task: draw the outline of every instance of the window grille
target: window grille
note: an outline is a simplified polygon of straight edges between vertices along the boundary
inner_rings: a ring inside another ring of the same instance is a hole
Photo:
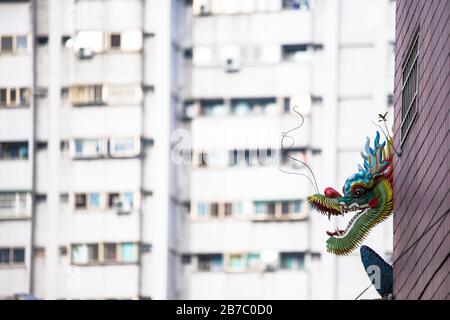
[[[403,79],[402,84],[402,100],[401,113],[402,117],[401,126],[401,145],[405,140],[417,113],[418,87],[418,33],[417,33],[405,59],[402,66],[402,75]]]

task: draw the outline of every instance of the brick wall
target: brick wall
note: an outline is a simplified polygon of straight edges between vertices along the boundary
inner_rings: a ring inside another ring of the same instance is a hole
[[[402,64],[416,30],[419,28],[418,89],[417,116],[401,149],[401,155],[394,158],[394,294],[396,299],[450,299],[450,262],[449,258],[450,246],[450,189],[450,138],[449,134],[450,124],[449,112],[450,108],[450,59],[450,0],[397,0],[396,18],[395,73],[395,113],[394,136],[395,146],[400,149],[400,133],[402,97]]]

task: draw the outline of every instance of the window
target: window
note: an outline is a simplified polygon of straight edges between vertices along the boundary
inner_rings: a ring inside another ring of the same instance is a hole
[[[76,194],[75,197],[75,208],[78,209],[86,209],[87,207],[87,199],[86,194]]]
[[[106,151],[106,141],[102,139],[73,139],[73,156],[76,158],[93,158],[100,157],[106,154],[105,149]]]
[[[305,53],[308,49],[308,45],[306,44],[295,44],[291,45],[283,45],[282,48],[282,56],[283,60],[288,61],[297,61],[300,57],[301,59],[301,54]]]
[[[259,270],[261,265],[260,264],[261,260],[260,259],[260,254],[256,253],[232,253],[226,255],[227,259],[227,271],[252,271]]]
[[[181,257],[181,262],[184,266],[185,265],[191,264],[191,255],[187,254],[183,254]]]
[[[110,35],[110,47],[113,49],[117,49],[121,47],[121,37],[120,33],[114,33]]]
[[[137,85],[109,85],[103,87],[104,103],[110,105],[138,105],[142,102],[143,96],[143,91],[141,86]]]
[[[229,150],[229,157],[228,164],[231,166],[236,166],[240,165],[253,166],[253,165],[266,166],[271,164],[273,159],[273,151],[270,149],[258,150],[260,149],[254,150],[235,150]]]
[[[114,139],[110,139],[110,143],[109,145],[110,151],[110,155],[114,157],[121,157],[136,156],[139,154],[140,150],[140,140],[137,138],[112,138]]]
[[[404,61],[402,67],[402,74],[403,82],[402,87],[401,126],[401,145],[404,142],[415,118],[417,111],[417,105],[418,93],[417,89],[418,85],[418,69],[417,65],[418,61],[418,47],[419,37],[417,32]]]
[[[302,211],[303,207],[303,200],[284,200],[282,201],[254,201],[254,212],[255,214],[254,219],[278,219],[282,220],[291,219],[296,219],[296,220],[305,218],[304,212]]]
[[[298,252],[291,252],[287,253],[281,253],[280,255],[281,265],[281,269],[292,270],[299,270],[304,269],[304,253]]]
[[[222,270],[223,266],[223,259],[221,254],[201,254],[199,255],[198,256],[198,270],[201,271],[218,271]]]
[[[201,100],[200,102],[200,106],[202,115],[209,116],[216,116],[223,115],[227,114],[227,110],[222,99],[211,99],[209,100]]]
[[[72,263],[75,264],[85,264],[98,263],[99,259],[99,245],[97,244],[77,244],[72,246]]]
[[[233,114],[238,115],[258,114],[262,114],[266,113],[270,110],[277,107],[276,101],[276,97],[271,97],[267,98],[258,98],[236,99],[231,99],[231,109]]]
[[[120,203],[121,209],[126,210],[131,209],[136,207],[135,192],[125,192],[121,193],[115,192],[106,194],[98,192],[92,192],[90,193],[76,193],[74,202],[75,210],[98,210],[117,209],[117,207]]]
[[[0,41],[1,43],[1,51],[4,52],[12,52],[13,50],[13,37],[11,36],[2,36]]]
[[[198,209],[197,213],[199,217],[200,216],[204,217],[209,216],[209,205],[205,203],[198,203]]]
[[[210,213],[211,217],[218,217],[219,211],[219,207],[218,203],[211,203],[210,208]]]
[[[228,217],[232,215],[232,204],[230,203],[225,203],[224,206],[224,213],[225,217]]]
[[[134,193],[132,192],[125,192],[122,194],[122,198],[123,202],[131,208],[134,208]]]
[[[243,208],[242,203],[238,202],[234,202],[236,203],[232,203],[232,211],[233,215],[241,215],[243,212]]]
[[[311,253],[311,260],[312,262],[316,262],[320,261],[321,257],[321,253]]]
[[[136,244],[134,243],[122,243],[120,246],[120,261],[126,263],[133,263],[137,261],[138,259],[138,248]]]
[[[87,252],[88,262],[90,263],[94,263],[98,261],[99,259],[99,248],[98,244],[88,244],[87,247]]]
[[[258,214],[265,214],[266,212],[266,204],[263,202],[258,202],[260,201],[256,202],[255,203],[255,213]]]
[[[287,201],[283,201],[282,204],[282,212],[283,216],[285,214],[289,214],[290,212],[289,204],[291,204]]]
[[[260,255],[256,253],[248,253],[247,256],[247,268],[250,270],[259,270],[260,266]]]
[[[104,257],[104,261],[107,262],[116,262],[117,258],[117,247],[116,243],[105,243],[103,249]]]
[[[89,204],[90,208],[92,208],[99,209],[101,205],[100,202],[100,193],[96,192],[98,193],[90,193],[89,196]]]
[[[95,192],[91,193],[76,193],[75,196],[75,209],[78,210],[97,210],[102,209],[102,198],[100,193],[98,192]]]
[[[7,89],[3,88],[0,88],[0,106],[6,106],[7,104],[7,100],[8,102],[7,96],[8,92]]]
[[[229,202],[222,202],[218,203],[197,203],[197,212],[192,213],[199,217],[212,218],[225,218],[230,217],[234,215],[238,215],[242,214],[242,203],[238,202],[233,203]]]
[[[205,152],[201,152],[199,153],[198,154],[198,164],[200,167],[204,167],[207,166],[208,162],[208,154]]]
[[[108,207],[111,208],[115,208],[117,202],[119,202],[120,198],[120,194],[118,193],[109,193],[108,196]]]
[[[5,35],[0,37],[0,53],[14,53],[26,51],[28,50],[28,36],[26,35],[21,35],[13,36]]]
[[[16,39],[16,50],[19,51],[26,51],[28,47],[28,37],[26,36],[17,36]]]
[[[69,89],[69,98],[71,102],[74,106],[97,105],[102,105],[103,103],[102,93],[103,85],[84,85],[82,86],[74,86]]]
[[[119,213],[130,213],[133,208],[137,207],[137,204],[135,202],[135,193],[133,192],[125,192],[121,193],[117,192],[112,192],[114,193],[109,193],[107,196],[108,201],[107,208],[110,209],[115,209],[119,211]]]
[[[22,246],[21,248],[0,248],[0,266],[17,266],[24,265],[25,261],[25,250]]]
[[[255,208],[255,213],[259,215],[271,215],[271,216],[275,215],[275,202],[271,201],[256,201],[254,202]]]
[[[23,264],[25,261],[25,249],[23,248],[13,248],[12,251],[12,260],[13,264]]]
[[[293,206],[292,213],[297,214],[301,212],[302,206],[302,201],[300,200],[296,200],[292,202]]]
[[[261,166],[266,166],[272,164],[273,158],[273,153],[272,149],[264,149],[262,150],[258,149],[257,152],[258,164]]]
[[[232,150],[230,151],[229,152],[229,164],[232,166],[237,166],[239,163],[238,150]]]
[[[28,106],[29,104],[29,100],[30,92],[28,88],[0,88],[0,107],[11,107]]]
[[[310,8],[309,4],[309,0],[282,0],[282,7],[283,9],[294,10],[308,9]]]
[[[138,258],[138,247],[137,243],[133,243],[105,243],[83,244],[76,244],[72,245],[72,264],[80,265],[91,264],[101,265],[102,264],[131,263],[137,262]]]
[[[245,269],[246,268],[245,261],[245,256],[242,254],[230,254],[229,256],[229,260],[228,269],[231,271],[240,271]]]
[[[88,262],[87,247],[86,245],[73,245],[72,248],[72,263],[75,264],[85,264]]]
[[[9,218],[16,217],[29,216],[31,212],[31,197],[29,193],[23,192],[0,192],[0,218]]]
[[[0,142],[0,160],[13,160],[28,159],[28,142]]]
[[[300,162],[305,162],[306,164],[308,160],[305,149],[295,148],[291,148],[288,150],[284,150],[282,154],[281,155],[280,163],[281,165],[290,166],[295,169],[299,169],[304,168],[304,164]]]
[[[0,265],[9,265],[11,261],[11,257],[10,253],[11,253],[9,248],[5,249],[6,248],[0,248]]]

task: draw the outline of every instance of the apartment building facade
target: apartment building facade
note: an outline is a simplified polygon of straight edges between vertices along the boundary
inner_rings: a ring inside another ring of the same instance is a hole
[[[337,221],[330,222],[306,206],[305,196],[317,192],[307,178],[292,173],[311,175],[305,167],[290,157],[303,161],[311,167],[318,182],[320,193],[327,185],[339,189],[361,161],[359,153],[367,136],[372,137],[378,128],[370,121],[377,121],[378,114],[392,109],[394,1],[204,1],[198,0],[186,9],[191,25],[189,38],[192,49],[185,53],[185,76],[190,80],[186,83],[181,127],[190,133],[191,165],[183,169],[186,194],[183,200],[190,203],[183,225],[182,259],[180,296],[184,298],[331,299],[353,298],[369,284],[358,254],[337,258],[325,252],[326,230],[337,226]],[[389,260],[392,249],[392,220],[376,229],[367,243]],[[294,143],[289,151],[281,153],[281,133],[297,127],[303,120],[292,110],[295,105],[304,118],[303,127],[289,134],[295,141],[286,138],[283,142],[284,148]],[[365,296],[377,297],[373,290]]]
[[[450,290],[449,273],[449,256],[450,248],[448,234],[450,221],[449,170],[449,99],[450,83],[449,79],[450,67],[449,53],[450,45],[448,40],[450,32],[450,3],[446,1],[397,1],[396,22],[395,108],[395,144],[399,152],[394,159],[394,209],[396,214],[394,218],[394,291],[395,299],[425,299],[449,299]]]
[[[167,284],[171,272],[168,236],[169,213],[169,135],[173,85],[170,73],[171,39],[171,16],[174,9],[169,2],[153,1],[0,1],[1,26],[0,83],[2,98],[0,114],[1,237],[0,296],[7,297],[13,294],[31,293],[40,298],[166,298],[172,295]]]
[[[29,292],[41,298],[85,299],[129,298],[253,298],[320,299],[352,298],[356,288],[364,289],[368,281],[357,254],[339,259],[325,252],[326,230],[338,223],[309,210],[304,200],[315,188],[302,176],[281,172],[309,173],[288,155],[305,162],[313,169],[321,193],[326,186],[339,188],[361,160],[359,154],[366,135],[371,137],[377,128],[369,122],[390,108],[393,66],[393,2],[388,0],[294,1],[270,0],[222,1],[94,0],[0,1],[0,267],[0,297]],[[386,257],[392,251],[390,224],[377,228],[367,242]],[[289,134],[296,139],[289,153],[280,154],[281,134],[299,125],[300,119],[291,107],[297,106],[305,121],[302,128]],[[176,146],[184,151],[180,162]]]

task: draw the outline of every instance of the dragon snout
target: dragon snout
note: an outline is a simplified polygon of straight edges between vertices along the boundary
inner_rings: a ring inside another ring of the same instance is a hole
[[[339,198],[343,196],[337,191],[331,187],[326,187],[324,191],[324,195],[328,198]]]

